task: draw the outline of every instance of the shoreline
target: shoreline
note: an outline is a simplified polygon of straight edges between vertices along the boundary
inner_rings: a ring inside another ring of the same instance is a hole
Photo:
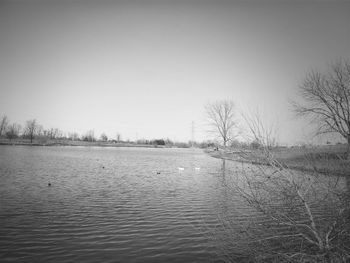
[[[284,158],[274,157],[285,168],[303,172],[312,173],[317,173],[330,176],[350,176],[350,161],[346,160],[335,160],[309,159],[308,158],[306,153],[298,154],[298,158]],[[236,162],[247,163],[257,165],[272,166],[258,151],[242,151],[226,152],[222,150],[216,151],[210,151],[206,150],[205,152],[210,156],[214,158],[227,160]],[[327,161],[329,162],[327,166]]]
[[[85,142],[79,141],[65,142],[67,141],[59,142],[50,142],[46,143],[32,142],[34,143],[20,141],[10,142],[11,141],[8,142],[0,141],[0,146],[2,145],[17,146],[40,146],[44,147],[61,146],[83,147],[113,147],[117,148],[120,147],[124,147],[131,148],[129,147],[150,148],[174,148],[169,146],[157,145],[135,144],[129,143],[114,143],[92,142]]]
[[[274,159],[278,162],[285,168],[308,173],[317,173],[332,176],[350,176],[350,160],[341,159],[339,152],[333,152],[328,149],[319,149],[315,148],[304,150],[306,149],[296,149],[287,148],[285,149],[272,149],[271,153]],[[65,140],[61,141],[53,141],[41,142],[36,141],[32,143],[25,140],[15,141],[6,141],[0,140],[0,145],[17,146],[37,146],[48,147],[57,146],[85,147],[128,148],[183,148],[169,145],[159,145],[139,144],[123,142],[116,143],[104,142],[69,141]],[[271,166],[271,165],[262,152],[258,150],[235,150],[231,149],[223,150],[221,149],[217,151],[210,149],[201,149],[212,158],[223,159],[236,162],[258,165]]]

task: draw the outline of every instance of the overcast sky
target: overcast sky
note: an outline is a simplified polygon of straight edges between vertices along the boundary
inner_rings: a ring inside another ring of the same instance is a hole
[[[26,120],[35,118],[46,128],[57,127],[62,130],[83,133],[93,128],[98,136],[102,131],[113,138],[118,131],[124,139],[168,137],[173,140],[191,140],[191,122],[195,121],[195,139],[200,140],[207,138],[203,104],[220,99],[232,99],[240,110],[247,111],[259,110],[266,121],[277,123],[280,142],[289,144],[309,139],[310,129],[302,122],[294,118],[288,100],[294,98],[298,87],[306,73],[312,69],[324,70],[328,63],[340,58],[350,58],[350,1],[206,1],[32,1],[0,1],[0,115],[5,114],[13,121],[23,125]]]

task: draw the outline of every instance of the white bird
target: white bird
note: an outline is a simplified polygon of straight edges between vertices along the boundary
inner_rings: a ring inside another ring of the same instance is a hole
[[[195,167],[195,170],[200,170],[200,167]]]
[[[183,171],[185,169],[182,167],[178,167],[178,170]]]

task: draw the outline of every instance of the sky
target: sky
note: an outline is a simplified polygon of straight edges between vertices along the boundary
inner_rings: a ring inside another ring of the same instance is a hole
[[[297,91],[307,72],[315,69],[324,72],[329,64],[340,58],[350,59],[350,1],[325,0],[303,1],[226,1],[222,0],[144,1],[57,1],[53,0],[39,1],[10,1],[1,0],[0,8],[0,115],[6,114],[12,122],[24,124],[26,120],[35,118],[45,128],[58,128],[66,132],[77,132],[81,134],[93,129],[97,136],[103,132],[113,139],[119,132],[123,139],[136,139],[169,138],[176,141],[189,141],[192,136],[192,122],[194,122],[194,139],[200,141],[208,138],[204,105],[217,100],[227,99],[235,102],[238,122],[242,113],[259,111],[262,119],[267,123],[273,123],[278,131],[278,139],[281,144],[291,144],[314,141],[312,129],[308,123],[295,117],[289,100],[300,100]]]

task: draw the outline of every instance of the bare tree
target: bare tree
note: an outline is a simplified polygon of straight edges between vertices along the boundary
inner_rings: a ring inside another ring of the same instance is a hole
[[[19,135],[21,129],[21,125],[17,124],[18,123],[13,123],[13,124],[8,126],[8,128],[6,132],[6,137],[11,141],[13,139],[17,138]]]
[[[48,130],[44,130],[43,132],[45,137],[46,136],[49,137],[51,139],[57,139],[62,137],[63,136],[63,132],[57,128],[52,128]]]
[[[317,171],[305,172],[292,170],[274,158],[266,144],[270,140],[262,138],[266,130],[263,123],[259,120],[258,130],[251,131],[264,149],[266,165],[260,165],[242,164],[242,169],[237,168],[232,174],[236,176],[226,176],[226,185],[232,190],[232,194],[242,196],[247,208],[243,209],[244,213],[250,210],[251,216],[237,226],[237,219],[233,217],[222,218],[222,223],[225,231],[223,239],[229,240],[225,253],[230,262],[230,250],[239,248],[243,253],[252,255],[257,262],[347,262],[350,258],[350,224],[349,190],[344,185],[345,178],[318,174]],[[242,152],[243,158],[254,159],[254,155],[250,157],[248,152]],[[239,200],[233,196],[230,200]],[[253,130],[255,126],[251,126]]]
[[[36,120],[37,119],[27,120],[26,125],[24,130],[25,136],[27,136],[29,138],[31,143],[36,135],[39,128],[39,126]]]
[[[250,133],[250,137],[249,139],[253,141],[252,144],[257,144],[257,146],[259,146],[268,153],[271,148],[275,146],[277,146],[277,130],[275,125],[273,125],[267,126],[264,122],[263,124],[262,118],[258,110],[256,113],[248,115],[249,114],[243,114],[243,118],[245,122],[248,127]]]
[[[317,134],[332,133],[339,133],[347,142],[347,147],[346,158],[350,159],[350,62],[348,61],[341,60],[331,65],[327,73],[322,73],[315,71],[313,71],[307,75],[303,83],[299,88],[300,96],[304,99],[304,103],[293,102],[295,110],[298,116],[306,116],[311,118],[312,122],[316,122],[318,126]]]
[[[104,142],[108,141],[108,136],[104,133],[103,132],[100,136],[100,140]]]
[[[8,123],[8,119],[6,115],[3,115],[0,120],[0,137],[4,134],[5,134]]]
[[[68,138],[74,141],[80,140],[79,139],[79,134],[76,132],[72,132],[74,133],[69,133],[68,136]]]
[[[121,134],[119,133],[117,133],[116,137],[116,141],[119,142],[121,141]]]
[[[255,209],[256,214],[247,221],[243,230],[250,252],[263,261],[273,258],[279,262],[346,262],[350,259],[349,234],[349,212],[348,199],[342,187],[341,179],[331,176],[321,176],[316,173],[310,174],[289,170],[278,164],[275,159],[271,159],[270,166],[253,166],[237,173],[235,188],[251,208]]]
[[[217,101],[213,103],[208,103],[205,107],[209,124],[210,126],[210,131],[219,137],[222,141],[225,148],[228,142],[233,139],[234,135],[234,130],[236,126],[234,111],[235,107],[233,101],[225,100]]]
[[[85,141],[92,142],[96,141],[94,133],[94,130],[88,130],[90,131],[86,132],[86,134],[82,136],[82,140]]]
[[[42,125],[38,124],[37,125],[35,135],[40,136],[40,137],[44,135],[44,127]]]

